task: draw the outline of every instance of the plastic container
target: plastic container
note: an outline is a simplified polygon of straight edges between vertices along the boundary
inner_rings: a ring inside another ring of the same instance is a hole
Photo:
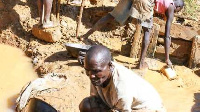
[[[170,80],[172,80],[176,78],[177,76],[174,70],[173,69],[168,67],[169,66],[164,66],[164,68],[163,66],[161,70],[160,70],[163,74],[164,75]]]

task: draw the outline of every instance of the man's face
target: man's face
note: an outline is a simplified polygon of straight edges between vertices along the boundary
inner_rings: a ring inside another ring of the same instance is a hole
[[[103,86],[104,83],[108,81],[105,80],[108,80],[110,76],[111,72],[110,74],[110,69],[109,64],[105,64],[99,63],[94,60],[94,61],[89,62],[85,61],[84,67],[86,71],[86,75],[90,78],[92,84],[96,86]]]
[[[175,11],[175,12],[179,12],[183,7],[179,6],[176,6]]]
[[[175,7],[174,13],[175,12],[179,12],[183,7],[183,5],[182,5],[180,0],[176,0],[174,1]]]

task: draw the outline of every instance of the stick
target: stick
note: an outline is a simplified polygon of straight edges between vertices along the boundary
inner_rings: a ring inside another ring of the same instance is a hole
[[[60,21],[59,17],[60,19],[60,6],[61,0],[57,0],[57,6],[56,4],[57,8],[56,13],[57,22],[60,23],[59,21]]]
[[[79,13],[77,26],[76,33],[76,37],[80,36],[79,35],[79,33],[81,22],[83,10],[85,4],[85,0],[82,0],[81,6],[80,9],[80,13]]]
[[[44,22],[44,5],[43,3],[42,12],[42,25]]]

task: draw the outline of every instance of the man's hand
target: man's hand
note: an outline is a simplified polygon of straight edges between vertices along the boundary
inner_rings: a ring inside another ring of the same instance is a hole
[[[87,51],[79,51],[78,60],[78,62],[82,65],[84,65],[84,61],[85,57]]]

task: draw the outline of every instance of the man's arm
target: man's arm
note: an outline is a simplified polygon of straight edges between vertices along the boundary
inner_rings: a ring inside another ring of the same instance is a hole
[[[165,38],[164,36],[165,42],[165,61],[168,66],[171,67],[172,64],[169,58],[170,48],[171,41],[170,34],[171,25],[174,17],[174,11],[175,7],[171,4],[170,5],[165,13],[166,13],[167,19],[165,27]]]
[[[167,17],[167,19],[165,27],[165,38],[169,37],[170,36],[170,32],[171,26],[174,16],[174,9],[175,7],[171,4],[168,8],[166,12],[165,13]]]
[[[99,97],[98,93],[94,85],[91,83],[90,86],[90,96],[95,96]]]

